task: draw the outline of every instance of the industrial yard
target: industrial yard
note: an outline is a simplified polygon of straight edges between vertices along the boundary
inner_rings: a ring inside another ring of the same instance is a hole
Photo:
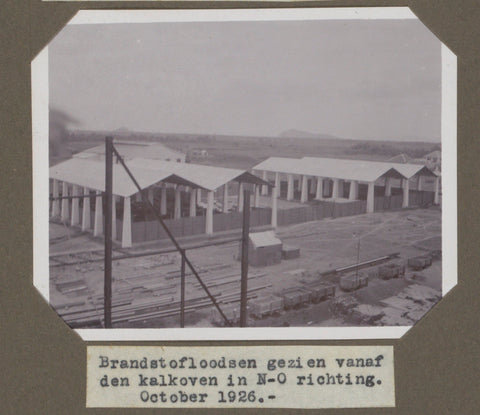
[[[406,209],[325,219],[279,227],[274,232],[283,245],[281,262],[265,266],[250,266],[248,282],[248,326],[270,327],[283,326],[314,326],[413,325],[441,298],[442,275],[441,256],[441,208],[432,206],[427,208]],[[114,251],[113,274],[112,318],[114,327],[179,327],[180,303],[180,256],[167,240],[133,246],[128,249],[116,247]],[[103,241],[74,228],[50,223],[50,303],[71,327],[102,327],[103,309]],[[240,293],[239,230],[231,230],[208,237],[204,235],[181,238],[180,243],[187,251],[188,257],[232,324],[238,324]],[[186,270],[185,327],[223,326],[224,322],[193,275]],[[266,227],[251,232],[266,231],[272,228]],[[422,257],[420,265],[411,259]],[[297,253],[289,257],[288,250]]]
[[[175,35],[165,44],[153,25],[135,26],[135,38],[149,47],[117,43],[120,36],[132,37],[131,29],[121,24],[98,27],[106,37],[92,36],[93,48],[84,49],[77,41],[91,36],[80,24],[58,35],[49,50],[49,131],[48,201],[42,203],[42,223],[49,226],[49,302],[65,322],[73,328],[290,327],[413,325],[442,297],[442,197],[449,207],[448,176],[442,176],[442,82],[438,40],[417,33],[412,44],[376,23],[368,31],[365,24],[318,24],[309,20],[281,23],[241,22],[226,26],[208,23],[208,31],[191,24],[191,34],[167,24],[165,30]],[[355,54],[339,54],[334,42],[319,43],[311,33],[318,33],[318,39],[336,39],[340,30],[349,40],[368,39],[355,47]],[[139,58],[131,60],[139,67],[122,64],[126,51]],[[370,49],[381,38],[386,47]],[[80,52],[89,58],[72,62]],[[115,105],[103,106],[107,95]],[[199,45],[189,50],[193,38]]]
[[[115,142],[109,137],[111,160],[111,201],[109,206],[104,177],[107,151],[103,146],[89,148],[50,168],[50,302],[61,317],[73,328],[101,327],[134,328],[215,327],[234,326],[263,327],[413,325],[441,298],[442,276],[441,255],[441,170],[423,161],[398,163],[396,159],[379,161],[305,156],[300,158],[271,156],[245,170],[190,162],[183,153],[153,142]],[[105,261],[112,246],[113,262]],[[107,219],[112,222],[107,232]]]

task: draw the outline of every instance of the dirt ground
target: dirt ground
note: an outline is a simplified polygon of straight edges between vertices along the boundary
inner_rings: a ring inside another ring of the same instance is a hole
[[[441,256],[437,255],[441,248],[441,210],[433,207],[426,209],[413,209],[323,220],[279,228],[277,234],[284,244],[300,247],[300,258],[283,261],[279,264],[261,268],[250,267],[249,288],[259,288],[255,295],[278,295],[282,290],[319,279],[318,273],[391,254],[398,253],[396,261],[406,263],[409,257],[431,253],[437,253],[431,266],[417,273],[408,268],[405,277],[387,280],[371,277],[367,287],[348,293],[338,289],[338,276],[328,278],[330,283],[337,284],[335,297],[317,304],[306,305],[259,319],[250,318],[249,326],[327,326],[378,325],[409,325],[414,323],[441,298]],[[129,298],[133,305],[146,307],[156,302],[173,302],[179,300],[179,282],[177,277],[180,261],[178,254],[170,253],[114,261],[113,268],[114,285],[113,294],[114,302]],[[103,290],[103,263],[93,253],[86,253],[82,264],[50,267],[51,304],[61,312],[100,307]],[[223,244],[188,250],[188,257],[211,287],[212,292],[217,295],[227,295],[239,289],[240,264],[237,259],[239,242],[228,242]],[[50,224],[51,254],[65,252],[103,250],[103,243],[58,224]],[[169,317],[122,319],[115,323],[115,327],[178,327],[179,319],[177,314]],[[202,307],[186,315],[186,326],[205,327],[215,325],[214,310],[210,307]],[[191,274],[187,275],[186,298],[191,299],[204,295],[199,285]],[[78,280],[82,289],[59,290],[59,283],[69,279]],[[225,308],[235,316],[240,305],[236,302],[226,304]],[[218,277],[227,278],[227,282],[217,285]]]

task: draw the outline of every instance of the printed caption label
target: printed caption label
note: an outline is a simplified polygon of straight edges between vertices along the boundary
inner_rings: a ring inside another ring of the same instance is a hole
[[[195,407],[218,408],[224,407],[307,408],[374,407],[390,407],[395,405],[393,355],[393,346],[312,346],[174,347],[130,346],[87,346],[87,407]]]

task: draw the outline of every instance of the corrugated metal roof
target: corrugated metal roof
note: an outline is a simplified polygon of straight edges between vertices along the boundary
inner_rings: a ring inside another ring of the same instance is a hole
[[[404,163],[388,163],[391,165],[403,175],[409,179],[418,174],[426,176],[437,176],[431,169],[424,165],[412,164],[408,163],[402,164]]]
[[[397,169],[393,168],[390,164],[381,162],[361,160],[343,159],[320,158],[312,157],[305,157],[300,160],[312,166],[321,166],[320,168],[325,174],[330,171],[334,172],[334,176],[325,176],[346,180],[355,180],[368,182],[372,182],[383,176],[397,177],[400,178],[405,177]]]
[[[51,167],[49,173],[51,178],[99,191],[105,191],[105,164],[101,162],[97,161],[79,158],[73,158]],[[142,189],[150,186],[158,182],[169,178],[172,174],[171,171],[158,169],[154,170],[137,166],[131,166],[129,162],[126,162],[127,166],[132,170],[135,177]],[[138,191],[134,184],[124,169],[120,164],[113,164],[113,194],[126,197],[134,194]]]
[[[156,160],[144,159],[136,158],[129,163],[133,166],[141,166],[156,169],[158,168],[167,170],[181,177],[194,183],[199,187],[209,190],[215,190],[224,184],[234,180],[245,172],[242,170],[210,166],[187,163],[179,163]]]
[[[267,184],[263,180],[243,170],[184,163],[170,162],[160,160],[142,159],[125,160],[125,162],[142,188],[146,188],[161,181],[185,185],[212,191],[229,182],[234,180],[252,183]],[[73,158],[50,168],[50,177],[59,180],[100,191],[104,191],[105,163],[99,160],[93,160],[81,158]],[[120,163],[113,163],[113,194],[120,196],[132,196],[138,190]]]
[[[182,178],[196,184],[199,187],[212,191],[233,180],[251,183],[267,184],[263,180],[256,176],[243,170],[196,164],[188,163],[178,163],[155,160],[143,159],[137,159],[131,160],[130,164],[151,168],[153,169],[158,168],[168,170]]]
[[[260,170],[275,171],[293,174],[322,177],[346,180],[353,180],[371,182],[385,175],[401,178],[404,176],[398,170],[387,164],[378,162],[359,160],[325,158],[311,157],[304,157],[300,159],[276,157],[272,157],[256,165],[253,170]]]
[[[249,236],[250,240],[255,248],[262,247],[280,245],[282,244],[281,240],[277,238],[273,231],[265,231],[263,232],[250,233]]]

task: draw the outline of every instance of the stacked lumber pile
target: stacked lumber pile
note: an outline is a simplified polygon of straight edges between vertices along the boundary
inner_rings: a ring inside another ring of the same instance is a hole
[[[390,264],[383,265],[378,268],[378,277],[384,280],[388,280],[394,278],[398,278],[405,275],[405,265],[401,264],[393,263],[388,263]]]
[[[267,296],[262,296],[248,302],[249,310],[249,314],[258,319],[260,319],[266,316],[282,311],[284,307],[284,301],[283,297],[272,295],[265,295]]]
[[[284,308],[287,310],[292,308],[297,307],[310,302],[310,292],[305,289],[301,287],[296,288],[291,288],[283,290],[279,295],[279,296],[283,297],[284,303]]]
[[[55,279],[54,283],[57,290],[61,293],[66,295],[70,294],[79,296],[88,292],[88,288],[85,281],[82,277],[75,278],[65,277]]]
[[[359,289],[363,287],[368,286],[368,276],[364,274],[359,273],[358,275],[354,274],[342,276],[340,279],[340,288],[344,291],[353,291]]]
[[[145,321],[156,318],[174,317],[180,314],[180,272],[171,270],[164,275],[153,273],[137,275],[115,280],[112,301],[112,318],[113,324],[119,323]],[[83,327],[103,324],[104,302],[103,292],[89,297],[77,304],[58,305],[54,308],[71,327]],[[240,277],[238,273],[223,273],[219,274],[209,273],[201,278],[222,309],[227,305],[238,303],[240,299]],[[191,313],[203,308],[208,308],[213,306],[212,302],[197,280],[190,274],[186,280],[186,290],[185,313]],[[252,273],[249,277],[255,284],[250,283],[246,299],[255,299],[262,290],[272,286],[260,279],[267,274],[258,272]],[[212,271],[212,268],[201,270],[201,274]],[[225,266],[215,266],[214,269],[221,270]],[[230,313],[233,320],[237,317]]]
[[[428,267],[432,264],[432,259],[430,256],[426,255],[427,256],[419,256],[411,258],[408,259],[408,265],[414,270],[420,270],[424,269]]]
[[[335,296],[336,286],[330,283],[318,281],[307,283],[303,285],[304,289],[310,292],[310,301],[313,303],[319,303],[319,302]]]

